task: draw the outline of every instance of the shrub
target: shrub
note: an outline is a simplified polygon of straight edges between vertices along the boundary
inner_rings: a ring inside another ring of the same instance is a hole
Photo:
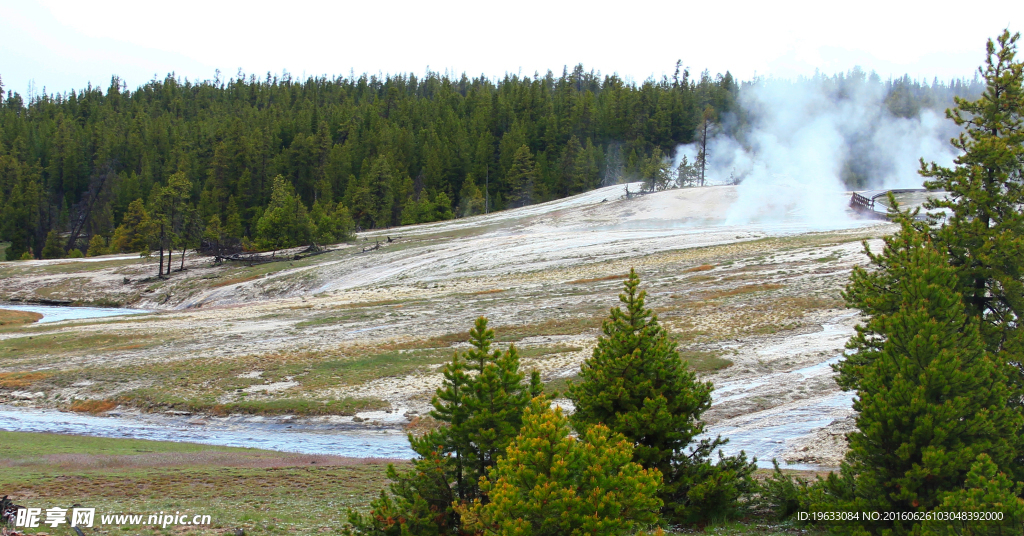
[[[602,536],[633,535],[637,529],[656,522],[661,501],[656,496],[662,478],[656,468],[648,470],[631,461],[633,446],[626,438],[600,425],[592,427],[581,437],[573,437],[568,421],[558,409],[552,411],[544,399],[537,399],[524,415],[522,429],[505,454],[490,471],[488,479],[481,484],[488,502],[476,499],[471,506],[457,508],[463,515],[465,529],[476,533],[506,536],[532,534],[594,535]]]

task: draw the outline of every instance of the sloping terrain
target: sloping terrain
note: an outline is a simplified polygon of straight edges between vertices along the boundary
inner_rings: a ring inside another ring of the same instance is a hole
[[[678,341],[685,359],[718,387],[707,421],[745,450],[833,466],[842,452],[841,432],[848,426],[849,396],[836,390],[828,365],[840,355],[858,317],[843,307],[839,294],[853,266],[867,262],[860,241],[880,247],[879,238],[892,231],[891,224],[856,220],[845,211],[824,224],[803,221],[800,206],[772,212],[776,219],[749,218],[753,223],[734,225],[737,186],[673,190],[627,199],[620,185],[541,205],[452,221],[363,233],[354,242],[319,256],[252,266],[213,265],[211,258],[186,257],[185,270],[165,279],[154,278],[156,260],[122,256],[97,259],[0,263],[0,300],[64,299],[84,304],[115,304],[160,311],[156,314],[0,328],[0,401],[95,411],[169,411],[229,419],[239,415],[295,414],[347,426],[354,422],[385,427],[426,424],[421,418],[440,379],[439,366],[461,347],[475,317],[487,315],[501,342],[521,347],[527,368],[539,369],[552,390],[560,390],[593,348],[607,310],[616,304],[622,280],[631,267],[638,269],[651,306]],[[843,207],[841,193],[825,201]],[[833,439],[809,441],[823,434]]]

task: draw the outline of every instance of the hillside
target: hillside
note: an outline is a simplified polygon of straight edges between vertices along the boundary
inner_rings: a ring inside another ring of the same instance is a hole
[[[463,219],[360,234],[356,243],[334,246],[328,254],[252,266],[214,265],[209,258],[188,256],[185,269],[164,280],[154,278],[156,261],[129,257],[0,263],[0,300],[47,298],[157,310],[158,314],[0,328],[0,401],[78,409],[189,413],[216,420],[219,416],[297,414],[346,426],[397,427],[419,424],[441,375],[436,370],[458,348],[475,316],[487,315],[502,342],[514,342],[553,390],[562,388],[595,343],[600,323],[616,300],[625,273],[636,267],[650,296],[648,303],[678,340],[684,357],[718,387],[708,422],[749,452],[833,466],[841,451],[849,398],[835,387],[827,364],[839,356],[857,318],[854,311],[843,309],[839,294],[853,266],[866,262],[860,243],[892,232],[889,224],[854,220],[844,212],[826,224],[802,221],[800,207],[786,207],[780,219],[747,218],[755,223],[730,225],[737,186],[671,190],[626,200],[621,184],[544,204]],[[842,206],[847,198],[838,193],[822,202]]]

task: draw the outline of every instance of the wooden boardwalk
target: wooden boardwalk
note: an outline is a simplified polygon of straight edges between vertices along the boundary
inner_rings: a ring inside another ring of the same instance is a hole
[[[894,189],[892,190],[870,190],[858,192],[852,192],[850,203],[850,208],[857,212],[864,217],[870,219],[889,220],[888,213],[889,207],[878,200],[885,199],[890,192],[894,194],[926,192],[926,189]]]

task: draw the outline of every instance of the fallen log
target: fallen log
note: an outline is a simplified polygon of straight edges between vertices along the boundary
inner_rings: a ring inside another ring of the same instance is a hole
[[[215,256],[215,263],[221,263],[225,261],[243,262],[248,263],[251,265],[288,260],[286,257],[280,257],[270,256],[253,253],[254,254],[239,254],[226,255],[219,255]]]

